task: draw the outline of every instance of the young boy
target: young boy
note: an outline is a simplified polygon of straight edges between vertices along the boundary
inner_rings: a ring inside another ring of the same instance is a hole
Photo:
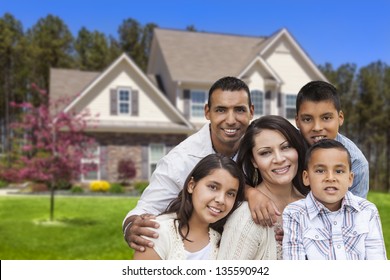
[[[334,139],[343,144],[348,150],[352,158],[352,171],[354,174],[354,180],[350,190],[354,194],[363,198],[367,197],[369,186],[369,173],[368,162],[363,154],[357,146],[350,140],[339,133],[339,127],[343,124],[344,116],[341,110],[340,100],[336,88],[332,85],[323,81],[312,81],[303,86],[297,95],[296,106],[296,125],[300,130],[302,135],[310,146],[322,139]]]
[[[386,252],[379,215],[376,206],[365,199],[353,195],[348,189],[352,184],[354,175],[351,171],[351,158],[349,152],[340,142],[329,139],[320,141],[309,148],[306,155],[303,176],[303,181],[306,186],[310,186],[311,190],[306,198],[290,204],[286,207],[283,213],[283,226],[284,230],[283,247],[283,259],[288,260],[306,259],[313,260],[373,260],[386,259]]]

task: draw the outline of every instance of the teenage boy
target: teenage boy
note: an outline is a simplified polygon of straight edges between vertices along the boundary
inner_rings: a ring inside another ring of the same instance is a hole
[[[344,123],[344,115],[341,109],[340,101],[338,93],[334,86],[324,81],[312,81],[303,86],[299,92],[296,101],[296,124],[309,146],[323,139],[333,139],[343,144],[347,149],[351,155],[352,159],[352,171],[354,174],[354,179],[350,191],[359,197],[366,198],[369,188],[369,169],[368,162],[359,148],[349,139],[339,133],[339,127]]]
[[[338,141],[327,139],[313,144],[306,153],[303,181],[306,186],[310,186],[311,190],[307,197],[288,205],[283,212],[283,227],[284,231],[283,246],[283,260],[298,260],[302,259],[317,260],[386,260],[386,253],[379,214],[375,205],[363,198],[354,195],[347,190],[352,184],[355,175],[351,172],[351,158],[347,149]]]

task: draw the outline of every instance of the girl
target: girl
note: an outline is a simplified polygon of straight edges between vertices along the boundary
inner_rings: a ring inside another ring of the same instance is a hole
[[[299,132],[289,121],[279,116],[264,116],[252,122],[248,128],[241,142],[237,159],[237,163],[244,171],[247,184],[254,187],[274,202],[278,209],[283,210],[287,204],[302,198],[309,192],[302,182],[302,175],[304,159],[306,148],[304,141]],[[276,243],[274,228],[264,227],[254,223],[248,204],[245,202],[235,211],[226,223],[221,243],[218,259],[282,259],[281,244]],[[281,228],[282,222],[280,218],[277,226]]]
[[[153,248],[147,248],[142,252],[136,251],[134,254],[134,260],[143,260],[147,259],[159,260],[176,259],[174,260],[211,259],[215,259],[217,255],[220,236],[227,218],[240,204],[244,198],[244,177],[242,172],[233,160],[220,154],[210,154],[204,158],[196,165],[187,178],[183,189],[175,200],[171,202],[166,211],[155,219],[161,224],[157,230],[159,237],[153,240],[155,244]]]

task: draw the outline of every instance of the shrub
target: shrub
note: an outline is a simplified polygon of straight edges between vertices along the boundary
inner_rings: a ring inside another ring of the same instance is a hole
[[[110,183],[106,181],[101,180],[99,181],[92,181],[89,186],[92,191],[95,192],[107,192],[110,188]]]
[[[124,191],[124,190],[121,184],[117,183],[112,183],[110,188],[109,191],[111,193],[123,193]]]
[[[142,194],[145,189],[149,184],[149,182],[147,181],[137,181],[139,182],[135,182],[134,186],[137,191],[141,194]]]
[[[136,176],[136,168],[134,162],[130,159],[121,159],[118,164],[117,168],[118,176],[118,180],[119,180],[125,184]]]
[[[0,179],[0,188],[4,188],[8,186],[8,182],[6,181],[4,181]]]
[[[72,186],[71,191],[71,193],[83,193],[84,191],[84,189],[80,186],[75,185],[77,186]]]

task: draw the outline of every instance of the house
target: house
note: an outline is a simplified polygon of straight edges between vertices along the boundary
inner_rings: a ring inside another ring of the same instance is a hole
[[[89,133],[94,136],[99,144],[95,158],[86,160],[88,162],[92,161],[98,166],[97,171],[82,176],[83,181],[101,179],[117,181],[117,164],[122,159],[132,159],[135,163],[137,171],[137,179],[147,180],[153,171],[158,160],[172,148],[206,123],[203,111],[210,86],[218,79],[224,76],[235,76],[244,80],[251,90],[252,101],[255,106],[255,117],[268,114],[281,115],[293,121],[295,114],[295,104],[296,94],[303,85],[311,80],[327,80],[315,64],[285,28],[268,37],[255,37],[164,29],[156,28],[152,42],[147,73],[143,73],[126,54],[122,55],[101,73],[59,69],[50,69],[50,94],[52,98],[78,93],[77,97],[62,110],[80,112],[87,109],[93,114],[99,113],[99,120],[97,125],[88,129]]]

